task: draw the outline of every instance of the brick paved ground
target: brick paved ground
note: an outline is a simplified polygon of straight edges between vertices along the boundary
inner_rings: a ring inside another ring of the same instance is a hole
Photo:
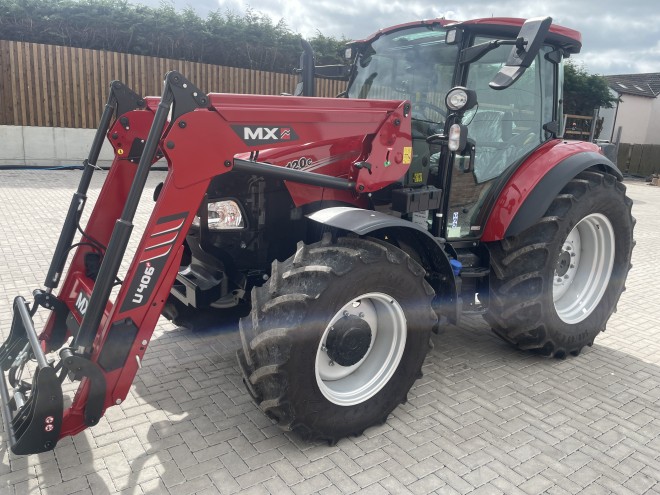
[[[499,493],[512,494],[620,493],[625,494],[660,493],[660,258],[657,253],[660,246],[660,190],[635,181],[629,185],[637,223],[634,263],[626,292],[605,334],[580,356],[562,361],[541,359],[512,349],[492,335],[480,318],[435,338],[435,346],[424,366],[425,375],[412,390],[409,402],[397,408],[385,426],[370,428],[363,437],[342,440],[335,446],[301,443],[295,436],[280,431],[257,409],[243,389],[234,356],[240,342],[234,328],[197,333],[177,329],[163,319],[158,326],[130,395],[122,406],[111,408],[98,426],[60,442],[55,451],[27,458],[8,453],[4,433],[0,450],[0,493],[87,493],[259,493]],[[0,325],[4,338],[10,326],[10,302],[16,294],[27,295],[42,282],[78,172],[1,172],[0,177]],[[151,187],[164,175],[158,172],[150,180]],[[93,181],[93,195],[98,192],[99,182]],[[144,222],[144,210],[137,217]]]

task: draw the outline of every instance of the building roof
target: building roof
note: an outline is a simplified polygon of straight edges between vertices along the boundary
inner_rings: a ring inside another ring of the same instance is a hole
[[[604,76],[607,81],[610,88],[620,94],[627,94],[654,98],[660,95],[660,72],[654,73],[632,74],[610,75]]]

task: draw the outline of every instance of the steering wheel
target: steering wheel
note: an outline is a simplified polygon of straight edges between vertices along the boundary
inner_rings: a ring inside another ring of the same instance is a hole
[[[423,102],[416,102],[412,103],[412,112],[414,117],[422,120],[426,120],[432,122],[441,122],[445,120],[447,114],[446,110],[434,104],[421,101]],[[434,112],[440,116],[440,119],[431,117],[428,112]]]

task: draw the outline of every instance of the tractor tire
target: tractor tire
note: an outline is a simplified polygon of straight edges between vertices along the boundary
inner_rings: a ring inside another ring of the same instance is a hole
[[[591,346],[596,336],[603,331],[620,298],[631,263],[634,220],[631,214],[632,201],[625,195],[626,187],[613,176],[604,172],[589,170],[581,173],[568,183],[554,200],[543,217],[534,225],[518,235],[489,245],[491,264],[489,306],[485,318],[497,335],[521,349],[532,350],[542,355],[563,358],[568,354],[578,355],[585,345]]]
[[[421,368],[430,346],[430,333],[438,318],[430,306],[435,292],[424,280],[425,271],[403,251],[382,241],[357,238],[340,238],[334,242],[326,234],[320,242],[308,245],[299,242],[296,254],[284,262],[274,261],[270,281],[252,291],[252,313],[239,323],[242,347],[237,354],[246,387],[261,409],[284,429],[297,432],[303,439],[311,441],[321,440],[333,444],[343,437],[360,434],[370,426],[383,423],[398,404],[406,401],[408,391],[421,373]]]

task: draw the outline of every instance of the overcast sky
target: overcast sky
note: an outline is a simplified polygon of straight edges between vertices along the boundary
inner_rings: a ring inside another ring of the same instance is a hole
[[[292,31],[311,37],[319,30],[324,35],[354,39],[362,38],[381,28],[409,21],[442,17],[457,20],[464,20],[485,17],[519,17],[552,16],[553,22],[581,31],[583,38],[583,50],[574,58],[586,67],[588,72],[606,75],[628,73],[660,72],[660,0],[555,0],[543,2],[532,0],[470,0],[459,7],[452,1],[446,9],[440,1],[395,0],[208,0],[172,0],[178,11],[189,5],[203,18],[211,10],[220,9],[243,13],[248,6],[254,10],[268,15],[276,22],[283,18]],[[135,3],[157,6],[161,0],[130,0]]]

